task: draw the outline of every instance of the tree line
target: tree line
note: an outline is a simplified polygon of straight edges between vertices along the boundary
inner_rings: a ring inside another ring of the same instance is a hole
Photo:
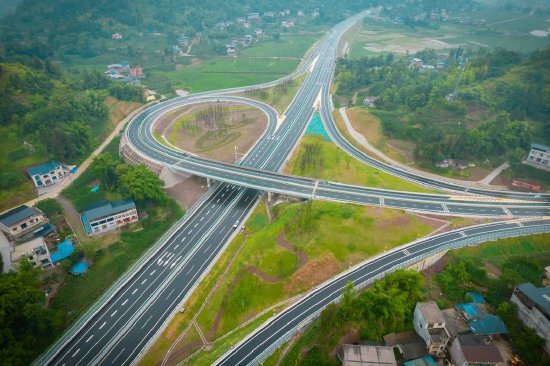
[[[422,73],[412,65],[409,57],[396,60],[392,55],[338,60],[337,67],[338,95],[348,95],[366,88],[368,95],[377,96],[376,107],[372,112],[381,118],[384,133],[390,137],[410,140],[416,143],[415,157],[419,160],[432,162],[446,158],[457,158],[481,161],[504,157],[514,160],[526,152],[533,139],[533,121],[542,124],[544,128],[539,133],[550,134],[550,104],[545,90],[550,86],[550,48],[524,55],[501,49],[493,51],[481,50],[473,54],[459,48],[451,51],[446,60],[446,69]],[[411,56],[423,59],[426,63],[438,61],[434,50],[423,50]],[[458,95],[449,101],[449,94],[454,93],[458,79],[460,86]],[[467,121],[476,117],[479,121],[469,126]],[[480,110],[472,118],[469,109]]]

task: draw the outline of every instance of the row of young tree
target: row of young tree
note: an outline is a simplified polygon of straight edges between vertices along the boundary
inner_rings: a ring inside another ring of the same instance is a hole
[[[391,137],[411,140],[416,143],[416,158],[426,161],[436,161],[445,157],[469,159],[480,161],[500,157],[516,159],[527,150],[532,140],[533,130],[530,121],[537,121],[545,126],[544,133],[550,133],[550,105],[546,91],[550,86],[550,48],[540,51],[535,51],[527,56],[501,49],[490,52],[483,50],[476,54],[467,54],[461,49],[452,50],[447,60],[446,70],[423,72],[412,66],[409,58],[394,60],[392,55],[352,60],[340,59],[337,66],[338,94],[349,95],[359,90],[367,89],[369,95],[377,96],[375,114],[380,115],[384,132]],[[468,108],[481,110],[482,119],[475,127],[467,128]],[[437,59],[434,50],[424,50],[413,56],[432,62]],[[460,92],[452,101],[448,100],[450,94],[454,93],[458,78],[460,82]]]

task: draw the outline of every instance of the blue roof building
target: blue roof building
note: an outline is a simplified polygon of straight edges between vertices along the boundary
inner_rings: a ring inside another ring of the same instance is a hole
[[[32,180],[36,188],[42,187],[46,187],[52,185],[56,183],[63,177],[69,174],[68,168],[58,161],[51,161],[51,162],[28,168],[27,172]]]
[[[114,201],[106,201],[90,207],[82,213],[81,218],[84,228],[88,236],[92,236],[116,229],[127,224],[135,222],[139,219],[134,201],[130,199]]]
[[[507,334],[508,332],[507,328],[502,320],[499,316],[493,315],[484,315],[482,318],[474,320],[469,323],[470,329],[474,334],[483,335],[503,334]]]

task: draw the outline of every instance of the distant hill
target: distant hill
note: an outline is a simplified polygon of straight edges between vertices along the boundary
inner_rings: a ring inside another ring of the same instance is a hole
[[[1,1],[0,2],[0,17],[2,17],[8,13],[15,10],[18,5],[23,1],[21,0],[3,0]]]
[[[180,33],[193,34],[213,27],[218,23],[255,13],[263,14],[267,12],[278,13],[287,9],[295,16],[300,9],[305,14],[310,14],[314,10],[319,9],[318,22],[329,24],[334,23],[348,15],[374,4],[374,0],[361,1],[347,0],[336,2],[325,0],[313,0],[306,2],[299,0],[280,0],[276,2],[268,0],[251,1],[245,0],[204,0],[193,2],[185,2],[174,0],[102,0],[92,1],[70,0],[24,0],[14,13],[7,16],[0,26],[0,40],[4,46],[0,48],[0,56],[8,59],[18,55],[34,56],[42,58],[76,54],[85,57],[93,57],[107,52],[107,43],[114,32],[158,32],[166,34],[173,33],[176,38]]]

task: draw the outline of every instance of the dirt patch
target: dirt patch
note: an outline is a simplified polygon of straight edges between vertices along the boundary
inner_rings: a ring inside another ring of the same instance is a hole
[[[176,199],[181,206],[187,210],[195,204],[209,188],[206,185],[206,181],[204,178],[193,176],[191,176],[171,187],[165,189],[168,195]]]
[[[348,331],[344,336],[340,338],[333,350],[329,353],[331,357],[335,357],[339,349],[345,344],[357,344],[360,342],[361,338],[360,334],[358,330],[354,328],[352,328],[348,330]]]
[[[298,259],[298,263],[297,268],[299,269],[305,265],[308,260],[308,256],[303,252],[299,250],[296,248],[284,238],[284,232],[282,232],[277,236],[276,241],[276,243],[282,247],[288,250],[296,255]]]
[[[434,275],[443,271],[447,264],[447,258],[448,257],[444,256],[432,265],[420,272],[424,277],[425,285],[428,290],[427,298],[431,300],[436,300],[442,296],[442,292],[438,285],[434,282]]]
[[[220,307],[217,313],[213,323],[211,327],[206,336],[206,338],[209,342],[213,338],[219,326],[223,313],[223,309],[224,308]]]
[[[107,107],[109,118],[114,127],[115,126],[134,110],[141,106],[142,104],[137,102],[133,102],[121,101],[113,97],[109,96],[104,99],[104,102]]]
[[[245,269],[249,272],[257,276],[264,281],[270,283],[277,283],[281,280],[278,277],[272,276],[260,270],[255,266],[249,266]]]
[[[498,267],[491,262],[490,261],[486,261],[484,265],[487,272],[488,276],[494,278],[498,278],[501,276],[502,272]]]
[[[401,140],[395,139],[389,139],[386,144],[388,148],[392,150],[403,157],[410,162],[414,162],[414,152],[416,144],[410,141]]]
[[[184,107],[162,117],[156,125],[154,130],[164,136],[167,141],[181,149],[194,153],[202,157],[227,162],[235,162],[235,146],[240,157],[252,147],[267,127],[267,116],[260,110],[243,104],[219,102],[214,102]]]
[[[314,260],[311,260],[293,274],[289,279],[285,286],[287,293],[297,293],[311,288],[336,275],[341,269],[336,259],[329,253],[328,253]]]
[[[431,226],[434,230],[438,229],[447,224],[443,221],[443,220],[430,217],[417,215],[413,214],[416,218],[416,219],[422,223]]]
[[[174,365],[178,364],[182,360],[191,355],[192,353],[203,345],[202,341],[198,340],[191,343],[185,344],[180,347],[176,347],[172,352],[168,360],[167,365]],[[162,360],[160,360],[154,365],[162,365]]]
[[[377,146],[382,139],[381,128],[381,122],[379,118],[373,115],[367,111],[362,109],[351,108],[346,110],[346,113],[351,123],[355,130],[363,135],[367,140],[371,144]]]

